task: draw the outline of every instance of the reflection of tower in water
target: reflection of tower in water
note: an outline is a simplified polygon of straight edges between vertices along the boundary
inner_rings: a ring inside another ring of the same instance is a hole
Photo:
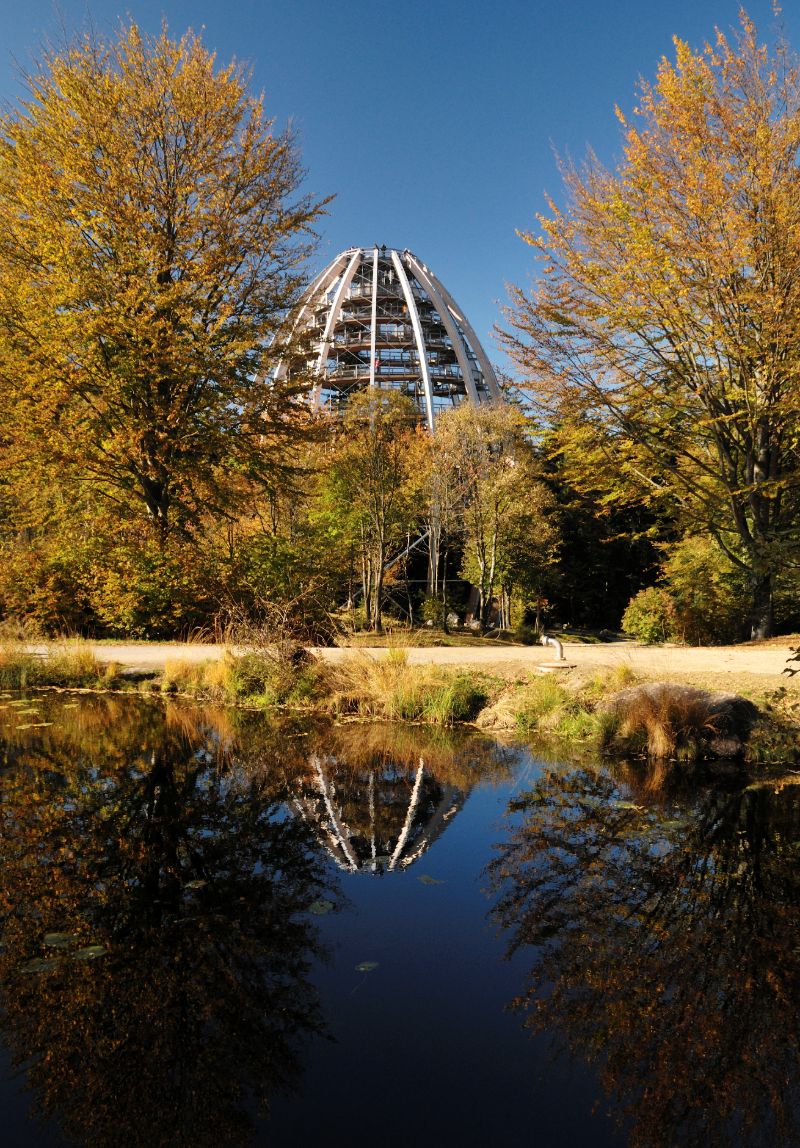
[[[382,873],[401,870],[413,864],[441,834],[466,800],[467,792],[448,784],[440,783],[420,756],[416,768],[404,768],[381,759],[374,764],[354,770],[335,759],[314,754],[309,759],[309,772],[297,785],[291,801],[292,806],[311,827],[317,839],[340,868],[352,872]]]

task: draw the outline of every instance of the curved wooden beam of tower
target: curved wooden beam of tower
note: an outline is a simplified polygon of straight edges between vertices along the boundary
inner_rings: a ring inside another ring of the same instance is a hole
[[[498,400],[502,398],[500,388],[494,371],[482,346],[469,322],[459,309],[453,298],[444,286],[437,280],[433,280],[425,265],[421,264],[411,253],[407,252],[409,260],[418,270],[435,282],[437,287],[445,301],[450,312],[459,323],[471,345],[480,364],[484,379],[493,399]]]
[[[476,405],[480,402],[473,375],[472,365],[469,359],[463,342],[448,308],[431,277],[423,273],[420,267],[418,274],[418,278],[428,292],[435,304],[438,312],[452,342],[466,387],[469,399]]]
[[[377,247],[351,248],[341,253],[309,285],[290,319],[283,342],[286,349],[275,375],[280,379],[297,372],[299,378],[315,377],[310,399],[318,406],[341,410],[351,392],[372,385],[413,395],[426,424],[433,432],[437,411],[464,401],[475,404],[502,398],[497,376],[473,329],[446,288],[421,260],[408,251]]]
[[[341,310],[342,301],[351,283],[360,261],[361,255],[360,251],[356,251],[352,256],[334,294],[324,331],[317,359],[315,373],[319,379],[323,375],[323,365],[327,359],[331,347],[332,335],[336,319]],[[315,405],[319,405],[320,384],[316,385],[313,392]]]
[[[326,292],[345,266],[349,252],[343,252],[316,276],[302,294],[293,315],[288,334],[284,341],[289,345],[297,329],[302,327],[308,317],[308,313],[311,302],[318,294]],[[287,375],[288,359],[283,356],[276,367],[275,378],[280,379]]]
[[[401,284],[414,334],[422,380],[428,426],[433,432],[434,424],[433,399],[426,346],[423,340],[420,317],[409,281],[397,251],[392,251],[392,259]]]

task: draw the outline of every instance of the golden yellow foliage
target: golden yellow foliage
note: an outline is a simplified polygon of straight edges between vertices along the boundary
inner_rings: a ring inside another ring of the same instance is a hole
[[[0,120],[0,386],[10,419],[9,457],[36,467],[57,466],[62,482],[71,476],[127,516],[145,511],[163,539],[173,527],[190,527],[202,511],[216,513],[237,502],[250,480],[265,484],[286,468],[304,420],[293,388],[267,383],[268,342],[300,286],[300,269],[322,204],[295,195],[302,174],[291,134],[276,132],[259,99],[248,94],[248,76],[237,64],[219,67],[196,35],[147,37],[132,23],[111,44],[88,38],[46,56],[41,71],[27,78],[27,99]]]
[[[800,200],[800,69],[784,43],[771,52],[759,44],[754,26],[743,15],[741,33],[734,43],[722,36],[698,53],[676,40],[674,62],[663,59],[654,84],[642,82],[635,116],[622,120],[624,156],[616,171],[607,171],[592,157],[583,168],[564,167],[569,206],[540,219],[540,233],[523,235],[541,261],[542,275],[530,293],[513,288],[506,343],[528,380],[532,401],[539,411],[589,439],[583,470],[594,470],[598,451],[610,459],[608,482],[637,487],[664,501],[699,533],[710,534],[751,581],[753,633],[764,634],[771,628],[771,595],[776,572],[800,560],[800,458],[796,450],[800,431]]]

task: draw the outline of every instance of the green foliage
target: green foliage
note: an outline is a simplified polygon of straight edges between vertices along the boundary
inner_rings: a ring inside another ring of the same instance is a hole
[[[605,730],[606,722],[603,714],[598,710],[591,690],[581,690],[565,683],[554,675],[545,674],[531,677],[527,683],[515,691],[511,702],[517,728],[523,735],[557,739],[572,743],[591,743],[601,749],[607,739]]]
[[[161,679],[161,691],[168,694],[185,694],[196,698],[261,708],[278,705],[302,705],[319,699],[323,689],[320,667],[310,659],[293,657],[280,647],[249,650],[237,655],[227,653],[224,658],[196,663],[180,659],[167,660]]]
[[[434,627],[443,628],[445,619],[445,604],[440,600],[434,597],[426,596],[423,601],[420,610],[420,617],[423,623],[431,623]]]
[[[621,155],[615,170],[605,170],[593,155],[585,165],[564,164],[565,193],[523,238],[535,251],[540,272],[529,290],[514,287],[505,344],[525,377],[528,404],[549,423],[579,426],[587,446],[583,473],[595,471],[598,458],[611,495],[623,485],[637,489],[642,504],[666,506],[678,527],[714,535],[749,581],[751,636],[767,637],[773,630],[773,592],[781,570],[800,561],[800,406],[796,376],[800,338],[800,169],[797,162],[800,78],[796,60],[780,36],[772,47],[760,43],[752,22],[742,12],[740,34],[732,41],[719,32],[712,45],[696,50],[676,39],[676,60],[662,59],[654,82],[641,81],[632,117],[621,115]]]
[[[531,678],[528,683],[515,694],[514,703],[516,714],[516,723],[519,730],[524,733],[545,732],[554,733],[566,715],[573,716],[578,712],[579,708],[575,694],[567,688],[554,675],[542,674]]]
[[[407,396],[384,390],[371,388],[351,397],[324,465],[321,490],[331,542],[348,553],[353,573],[360,581],[363,603],[371,630],[381,630],[385,579],[393,551],[401,550],[410,533],[416,532],[421,517],[419,491],[430,449],[429,436],[419,429],[416,408]]]
[[[529,683],[517,696],[517,724],[523,730],[529,731],[538,727],[541,722],[559,709],[572,706],[574,699],[570,692],[552,675],[541,675],[531,679]]]
[[[423,697],[420,714],[422,720],[438,725],[451,725],[456,722],[466,722],[474,720],[487,701],[487,689],[483,682],[474,674],[459,672],[449,677],[439,685],[428,689]]]
[[[534,597],[540,594],[544,579],[555,561],[558,533],[551,516],[552,498],[541,480],[540,469],[529,436],[531,429],[519,411],[509,405],[488,405],[475,409],[466,403],[439,416],[434,467],[445,476],[450,495],[452,527],[456,529],[463,546],[461,573],[477,587],[480,597],[479,618],[485,630],[494,596],[500,596],[500,628],[510,629],[510,597],[513,589]]]
[[[669,595],[674,608],[672,630],[674,634],[690,644],[711,644],[735,640],[741,634],[748,607],[747,586],[741,574],[711,539],[702,537],[688,537],[669,548],[663,567],[662,585]]]
[[[646,644],[655,644],[669,640],[675,633],[675,607],[671,597],[667,591],[658,587],[651,587],[641,591],[631,599],[623,615],[622,626],[624,631]]]
[[[740,635],[748,607],[748,587],[742,575],[711,538],[699,536],[689,536],[667,548],[659,585],[640,591],[630,602],[623,616],[623,629],[639,640],[651,644],[673,639],[693,644],[710,644],[736,640]]]
[[[653,489],[643,498],[638,481],[616,454],[613,466],[594,432],[572,417],[552,427],[542,442],[543,478],[553,495],[561,538],[557,576],[548,581],[549,616],[572,626],[596,630],[604,627],[617,631],[627,602],[656,576],[659,563],[658,540],[674,535],[674,507],[658,498]]]

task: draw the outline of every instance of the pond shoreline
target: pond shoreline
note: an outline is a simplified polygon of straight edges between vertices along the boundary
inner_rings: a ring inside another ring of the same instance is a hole
[[[461,664],[439,665],[411,662],[409,649],[391,649],[377,659],[373,651],[341,650],[335,660],[322,660],[297,647],[277,652],[267,649],[251,650],[214,659],[167,661],[161,670],[130,667],[99,659],[87,643],[53,643],[43,653],[19,645],[0,651],[0,685],[9,689],[125,694],[178,698],[259,712],[293,713],[348,723],[386,721],[412,725],[472,727],[489,735],[569,752],[570,756],[657,757],[667,760],[694,761],[717,757],[742,759],[749,766],[796,763],[800,755],[800,692],[794,678],[781,677],[776,688],[768,678],[754,679],[740,703],[753,711],[753,719],[725,745],[714,717],[709,721],[708,708],[687,712],[686,699],[722,697],[694,686],[693,675],[674,674],[661,680],[635,673],[629,665],[572,667],[555,674],[538,673],[535,668],[512,676],[490,674]],[[608,700],[637,691],[645,697],[660,690],[667,703],[619,720]]]

